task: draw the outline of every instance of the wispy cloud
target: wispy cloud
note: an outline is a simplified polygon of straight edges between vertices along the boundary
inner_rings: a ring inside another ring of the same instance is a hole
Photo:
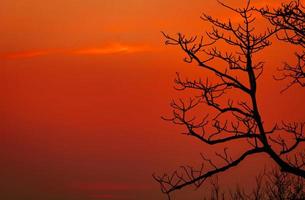
[[[130,197],[116,194],[93,194],[95,195],[90,195],[90,197],[94,199],[109,200],[128,200],[132,199]]]
[[[120,183],[116,183],[98,182],[81,182],[79,183],[74,183],[70,186],[74,189],[80,190],[107,191],[117,191],[136,190],[142,190],[149,189],[151,188],[144,184]]]
[[[115,195],[111,194],[96,194],[91,196],[94,198],[103,199],[117,199],[117,197]]]
[[[37,51],[24,51],[16,52],[4,53],[0,54],[0,58],[8,59],[12,59],[27,58],[38,57],[50,54],[53,51],[45,50],[39,50]]]
[[[95,199],[112,200],[134,200],[135,198],[129,195],[131,191],[139,191],[148,190],[152,189],[150,185],[137,183],[112,182],[73,182],[75,183],[70,183],[67,187],[70,189],[86,194],[91,198]]]
[[[151,47],[143,45],[126,45],[118,43],[114,43],[112,44],[104,45],[95,47],[91,47],[75,49],[52,49],[30,50],[26,51],[12,52],[0,53],[0,59],[6,59],[11,60],[18,59],[22,59],[38,57],[53,55],[67,55],[71,56],[92,55],[97,55],[95,56],[102,55],[112,54],[129,53],[136,53],[140,52],[151,51],[152,49]]]
[[[91,55],[99,55],[108,54],[125,53],[132,53],[139,52],[148,51],[150,48],[146,46],[134,45],[127,45],[117,44],[113,44],[111,45],[102,47],[92,48],[86,48],[73,51],[72,53],[76,54]]]

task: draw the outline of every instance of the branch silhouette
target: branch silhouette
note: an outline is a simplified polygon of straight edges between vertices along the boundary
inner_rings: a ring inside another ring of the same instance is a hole
[[[282,29],[277,35],[277,39],[299,46],[302,50],[298,53],[295,53],[297,60],[296,64],[292,65],[285,63],[283,67],[279,68],[281,75],[279,76],[275,76],[275,80],[282,80],[286,79],[290,80],[289,84],[282,90],[284,91],[296,84],[305,87],[305,8],[300,0],[294,0],[288,3],[283,3],[281,7],[276,9],[269,9],[268,7],[260,9],[259,11],[273,26]]]
[[[210,184],[211,187],[210,192],[209,199],[216,200],[223,200],[227,199],[234,200],[287,200],[300,200],[305,198],[305,179],[286,173],[279,171],[278,168],[274,168],[270,171],[265,170],[256,176],[255,180],[254,187],[251,191],[246,191],[244,187],[237,186],[231,190],[227,191],[222,188],[219,183],[218,177],[211,179]],[[205,200],[208,198],[204,197]]]
[[[171,103],[172,117],[162,118],[184,127],[187,131],[186,135],[193,137],[207,145],[227,144],[238,141],[249,146],[240,156],[234,159],[229,155],[226,148],[223,153],[216,153],[216,157],[224,162],[220,166],[202,155],[203,161],[200,170],[190,166],[184,166],[170,175],[153,175],[154,179],[160,184],[162,192],[168,195],[169,200],[171,193],[187,186],[193,185],[197,188],[203,184],[206,179],[228,170],[240,164],[245,158],[259,154],[267,154],[279,167],[281,171],[305,178],[305,171],[303,167],[305,163],[305,158],[304,154],[298,154],[291,158],[290,153],[294,152],[305,140],[303,127],[305,123],[294,123],[284,122],[276,124],[269,130],[265,127],[257,100],[257,85],[264,68],[264,61],[254,61],[254,54],[262,52],[267,47],[271,45],[270,38],[274,36],[278,37],[281,30],[289,31],[276,24],[277,20],[268,16],[274,14],[266,10],[259,10],[251,6],[251,2],[249,0],[244,8],[234,8],[221,2],[218,2],[226,8],[239,15],[242,20],[240,24],[233,24],[229,19],[226,23],[207,14],[202,14],[201,19],[212,25],[211,31],[206,32],[207,41],[203,36],[194,36],[188,37],[180,32],[175,36],[162,32],[165,39],[165,44],[179,47],[185,54],[184,62],[194,63],[208,73],[213,74],[204,81],[202,79],[194,80],[182,78],[178,72],[175,81],[175,89],[179,91],[191,91],[199,94],[187,100],[180,99]],[[256,17],[262,13],[274,26],[261,33],[256,33],[255,28]],[[203,106],[207,106],[215,111],[216,115],[211,118],[208,113],[203,119],[198,119],[195,114]],[[235,51],[229,52],[224,51],[216,46],[221,42],[229,46]],[[294,43],[295,37],[282,39]],[[294,142],[288,141],[286,136],[291,137]],[[229,116],[230,120],[223,120]],[[231,95],[235,92],[238,96]],[[206,166],[211,167],[209,171]]]

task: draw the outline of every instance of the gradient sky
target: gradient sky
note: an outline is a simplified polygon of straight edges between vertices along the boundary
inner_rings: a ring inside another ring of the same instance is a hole
[[[177,95],[173,88],[173,80],[177,71],[196,77],[203,72],[182,62],[183,55],[178,49],[164,46],[160,31],[171,33],[183,32],[188,33],[202,33],[208,27],[198,18],[203,11],[225,19],[231,15],[214,1],[200,0],[152,0],[1,0],[0,13],[0,89],[2,96],[0,100],[0,176],[0,199],[13,200],[17,199],[32,200],[97,200],[134,200],[143,199],[150,200],[163,199],[158,186],[152,179],[151,173],[169,171],[185,163],[199,164],[200,152],[213,155],[214,149],[210,149],[194,140],[178,134],[181,129],[161,120],[160,116],[170,114],[169,101]],[[259,100],[266,123],[287,118],[298,120],[304,119],[304,93],[295,87],[283,94],[278,93],[286,85],[272,80],[272,75],[284,61],[293,61],[293,49],[287,45],[275,43],[273,47],[266,50],[259,58],[266,61],[265,75],[259,84]],[[224,175],[224,183],[230,183],[236,174],[255,174],[260,167],[249,167],[265,158],[258,157],[247,161],[242,166]],[[245,183],[252,181],[242,176],[237,176],[233,181]],[[261,5],[263,1],[255,0],[254,4]],[[234,146],[231,151],[238,152],[238,147]],[[234,1],[234,5],[242,5]],[[299,111],[292,114],[291,110]]]

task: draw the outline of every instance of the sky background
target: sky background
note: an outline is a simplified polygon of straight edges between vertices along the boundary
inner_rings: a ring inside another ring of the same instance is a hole
[[[184,164],[200,165],[200,152],[213,156],[215,150],[178,133],[183,130],[161,120],[160,116],[170,114],[169,101],[178,95],[173,88],[173,80],[177,71],[192,77],[205,75],[194,66],[183,63],[183,55],[177,48],[164,46],[161,31],[174,34],[180,32],[201,34],[210,27],[200,20],[201,13],[206,12],[226,21],[229,17],[238,22],[238,18],[219,6],[216,1],[196,0],[106,0],[1,0],[0,13],[0,104],[0,199],[15,200],[19,199],[30,200],[42,199],[47,200],[133,200],[144,199],[148,200],[165,199],[160,193],[158,184],[154,182],[151,175],[155,172],[160,173],[173,170]],[[295,87],[283,94],[278,93],[286,84],[274,81],[271,76],[284,61],[293,61],[293,48],[281,43],[274,43],[273,47],[267,49],[258,58],[266,61],[266,69],[263,77],[260,81],[258,98],[266,124],[283,119],[302,120],[304,111],[304,92]],[[266,157],[258,157],[248,160],[239,167],[222,176],[223,184],[250,183],[254,180],[249,178],[260,170],[266,162]],[[231,146],[232,155],[244,147],[240,144]],[[175,195],[182,200],[184,196],[195,193],[191,190]],[[241,1],[226,0],[233,5],[242,6]],[[263,1],[255,0],[254,4],[263,6]],[[202,194],[205,190],[198,190],[195,195]],[[257,24],[258,31],[262,28],[263,24]],[[269,5],[276,5],[275,1],[270,1]]]

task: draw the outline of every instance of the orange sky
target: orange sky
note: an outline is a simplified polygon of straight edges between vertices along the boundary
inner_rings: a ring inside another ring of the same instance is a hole
[[[106,200],[136,200],[140,199],[153,200],[166,198],[160,194],[158,186],[150,177],[153,172],[164,172],[186,163],[198,164],[199,152],[210,154],[216,149],[210,149],[194,140],[178,134],[180,129],[161,120],[160,116],[170,113],[168,104],[176,94],[172,86],[176,71],[196,76],[200,72],[195,66],[191,67],[182,62],[183,54],[177,49],[164,46],[160,31],[171,33],[182,31],[189,33],[200,33],[206,28],[199,18],[203,10],[225,20],[228,12],[212,1],[199,0],[154,0],[1,0],[0,13],[0,89],[2,96],[0,100],[0,154],[1,158],[0,165],[0,199],[89,200],[101,199]],[[273,81],[272,76],[276,67],[286,60],[293,60],[293,50],[285,44],[276,44],[259,57],[267,60],[264,78],[259,83],[259,101],[266,121],[278,120],[287,117],[297,120],[303,119],[305,94],[295,87],[284,94],[278,94],[284,84]],[[224,180],[228,180],[237,173],[255,174],[258,168],[252,168],[247,171],[241,167],[224,176]],[[245,166],[255,163],[259,157],[245,162]],[[236,181],[251,181],[239,176]],[[261,5],[263,1],[255,0],[254,4]],[[291,115],[291,110],[299,110],[296,114]]]

